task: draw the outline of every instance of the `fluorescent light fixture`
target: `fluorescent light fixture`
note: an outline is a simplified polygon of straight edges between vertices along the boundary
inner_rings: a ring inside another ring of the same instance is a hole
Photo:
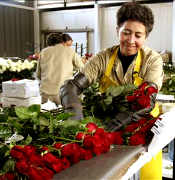
[[[26,1],[24,0],[12,0],[18,2],[23,3]]]

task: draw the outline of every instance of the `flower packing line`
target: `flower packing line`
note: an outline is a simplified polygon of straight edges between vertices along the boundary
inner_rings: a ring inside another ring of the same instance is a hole
[[[70,118],[73,114],[67,113],[62,109],[57,110],[59,111],[41,112],[41,105],[33,105],[27,108],[22,107],[16,108],[9,108],[5,107],[1,108],[0,119],[0,152],[1,170],[0,179],[36,179],[47,180],[52,179],[55,173],[58,173],[83,160],[88,160],[95,156],[99,156],[100,154],[107,153],[113,146],[113,144],[126,145],[131,146],[142,145],[149,141],[153,137],[153,133],[150,131],[157,119],[162,120],[158,117],[154,117],[148,114],[147,114],[138,121],[126,126],[122,126],[118,131],[114,132],[107,131],[104,123],[105,119],[100,119],[93,116],[85,116],[85,118],[80,121],[71,120]],[[133,103],[135,108],[137,103],[139,108],[149,107],[149,101],[146,103],[138,103],[139,97],[133,99],[131,96],[135,97],[136,94],[143,93],[148,94],[155,92],[154,88],[147,89],[146,85],[134,90],[128,94],[125,88],[125,96],[121,95],[126,100],[133,101],[129,107],[133,109]],[[115,96],[110,103],[105,98],[103,102],[107,102],[105,109],[110,107],[111,104],[115,103],[116,93],[118,91],[112,91],[115,92]],[[111,96],[108,90],[107,96]],[[124,102],[123,99],[120,101]]]

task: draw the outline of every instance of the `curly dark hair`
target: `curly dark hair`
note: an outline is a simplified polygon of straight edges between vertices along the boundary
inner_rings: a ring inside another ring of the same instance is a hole
[[[47,46],[53,46],[57,44],[59,44],[63,42],[62,36],[60,34],[56,33],[52,33],[47,36],[46,41]]]
[[[152,31],[154,24],[154,16],[152,10],[146,5],[141,5],[140,3],[136,2],[130,2],[122,5],[120,9],[118,11],[116,16],[117,20],[117,24],[119,28],[120,27],[124,24],[125,21],[130,20],[135,20],[140,22],[144,24],[146,29],[146,35],[150,35],[148,34]]]

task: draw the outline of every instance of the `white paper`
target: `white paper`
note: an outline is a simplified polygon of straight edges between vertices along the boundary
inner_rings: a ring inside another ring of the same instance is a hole
[[[36,80],[23,79],[23,80],[16,81],[12,82],[14,81],[8,81],[2,82],[2,85],[3,97],[7,97],[20,98],[24,98],[35,97],[39,95],[40,95],[39,88],[39,82]]]

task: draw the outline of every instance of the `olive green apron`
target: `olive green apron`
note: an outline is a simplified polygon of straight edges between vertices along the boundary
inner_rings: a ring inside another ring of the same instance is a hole
[[[105,74],[100,80],[100,92],[102,93],[106,92],[107,88],[110,86],[120,86],[116,83],[109,77],[115,60],[116,59],[119,47],[118,47],[112,55],[107,66],[107,68]],[[143,79],[138,76],[142,62],[141,52],[139,49],[135,65],[133,76],[134,80],[134,84],[138,86],[143,83]],[[159,115],[160,111],[158,106],[156,102],[155,107],[150,113],[153,117],[155,117]]]

